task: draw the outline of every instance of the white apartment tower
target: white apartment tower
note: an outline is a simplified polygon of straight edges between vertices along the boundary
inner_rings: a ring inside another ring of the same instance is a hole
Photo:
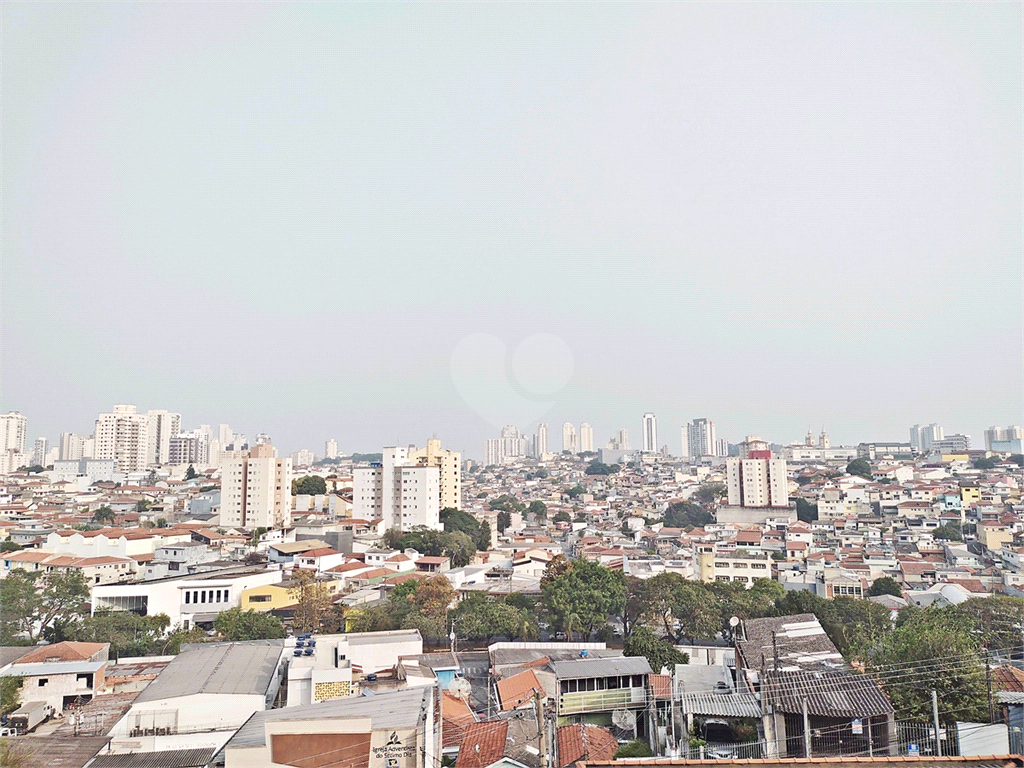
[[[461,453],[442,449],[440,439],[429,439],[425,448],[411,450],[409,454],[409,460],[421,466],[436,467],[439,471],[439,509],[451,508],[462,509],[461,460]]]
[[[245,451],[234,451],[224,457],[221,467],[221,493],[220,524],[226,527],[259,528],[281,528],[291,524],[291,458],[279,458],[276,450],[270,443],[263,443]]]
[[[11,450],[20,454],[25,452],[26,445],[27,417],[20,413],[12,411],[6,414],[0,415],[0,452],[6,453]]]
[[[138,414],[135,405],[115,405],[111,413],[100,413],[95,423],[95,458],[102,460],[114,460],[120,472],[125,473],[145,470],[147,464],[149,441],[149,420],[146,414]]]
[[[766,442],[759,438],[748,437],[740,446],[740,457],[729,457],[726,463],[728,502],[730,506],[749,507],[789,507],[787,467],[785,459],[775,457]]]
[[[644,414],[642,421],[643,452],[648,453],[656,452],[658,444],[657,437],[656,417],[653,413],[649,412]]]
[[[59,447],[59,460],[78,460],[92,457],[86,455],[86,451],[87,443],[91,440],[88,435],[69,433],[61,433]]]
[[[578,438],[576,430],[573,424],[569,422],[564,422],[562,429],[562,448],[563,452],[567,451],[573,454],[579,453]]]
[[[692,459],[698,459],[703,456],[712,456],[719,455],[714,421],[704,418],[692,420],[685,428],[687,455]]]
[[[150,410],[145,414],[148,420],[147,447],[147,465],[163,465],[169,462],[170,439],[177,436],[180,432],[181,415],[163,410]]]
[[[47,466],[48,439],[45,437],[37,437],[34,443],[34,448],[32,458],[32,464],[36,466]]]
[[[440,507],[440,467],[419,465],[410,461],[407,449],[398,447],[384,447],[381,461],[368,467],[358,467],[353,470],[353,517],[371,519],[383,518],[388,527],[408,531],[420,525],[435,530],[443,530],[439,519]]]
[[[534,452],[536,458],[541,458],[549,452],[548,427],[548,423],[538,423],[535,439]]]
[[[930,453],[933,443],[944,439],[944,428],[936,422],[923,427],[916,424],[910,428],[910,443],[919,453]]]
[[[334,439],[328,439],[325,444],[325,458],[330,459],[337,459],[339,450],[337,441]]]
[[[580,435],[579,439],[581,452],[593,452],[594,448],[593,429],[589,423],[582,423],[580,427]]]

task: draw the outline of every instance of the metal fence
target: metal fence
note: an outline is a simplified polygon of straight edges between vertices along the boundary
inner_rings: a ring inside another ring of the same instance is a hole
[[[917,722],[896,721],[897,750],[895,756],[923,755],[937,755],[936,746],[935,730],[933,724]],[[944,725],[940,723],[939,740],[942,756],[959,756],[959,742],[955,723],[949,723]]]

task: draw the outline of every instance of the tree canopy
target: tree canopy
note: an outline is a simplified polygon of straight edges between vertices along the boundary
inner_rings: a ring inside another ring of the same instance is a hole
[[[903,594],[902,589],[897,581],[891,577],[887,576],[882,576],[873,581],[868,591],[867,596],[874,596],[889,595],[902,598]]]
[[[266,612],[233,608],[220,613],[213,622],[214,628],[225,640],[236,641],[266,639],[278,639],[287,636],[283,623],[276,617]]]
[[[327,493],[326,482],[324,478],[317,475],[307,475],[292,481],[292,495],[323,495]]]
[[[664,523],[666,527],[683,528],[699,527],[715,522],[714,515],[706,511],[699,505],[690,501],[681,501],[670,504],[664,513]]]
[[[89,584],[79,570],[54,571],[46,573],[40,571],[28,572],[22,569],[13,569],[0,583],[0,603],[3,607],[0,617],[0,642],[9,643],[22,636],[33,642],[52,628],[56,621],[70,622],[86,613],[86,606],[90,596]]]
[[[622,468],[617,464],[607,464],[594,460],[589,463],[585,469],[585,474],[591,476],[597,476],[610,475],[617,472]]]
[[[642,656],[647,658],[654,673],[658,675],[665,666],[673,671],[676,664],[688,664],[689,660],[688,655],[679,651],[645,626],[639,626],[626,638],[623,648],[623,656]]]
[[[440,556],[449,557],[452,567],[462,567],[469,564],[477,550],[476,544],[467,534],[457,531],[436,531],[420,525],[405,533],[397,529],[391,529],[385,533],[384,541],[389,547],[402,550],[412,548],[423,555],[436,557]]]
[[[931,531],[933,538],[943,540],[962,542],[964,541],[963,536],[958,526],[952,523],[946,523],[937,527]]]
[[[872,479],[871,468],[870,464],[865,458],[859,458],[853,460],[847,464],[846,473],[850,475],[859,476],[869,480]]]
[[[479,551],[487,551],[491,545],[491,533],[489,524],[485,521],[478,521],[471,514],[451,507],[440,510],[440,520],[446,532],[460,532],[465,534],[472,540]]]
[[[572,635],[588,637],[594,629],[607,623],[609,616],[622,615],[626,600],[626,586],[623,574],[587,560],[566,561],[564,557],[558,556],[549,563],[541,583],[542,604],[554,627]]]

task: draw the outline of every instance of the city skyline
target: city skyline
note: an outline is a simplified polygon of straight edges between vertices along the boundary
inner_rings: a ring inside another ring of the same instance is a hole
[[[225,422],[268,433],[287,451],[338,439],[340,451],[417,442],[430,434],[472,450],[504,423],[592,423],[598,445],[621,426],[642,446],[639,417],[651,410],[672,446],[682,424],[706,414],[731,441],[749,432],[787,441],[825,423],[836,442],[905,438],[908,424],[937,422],[980,441],[986,427],[1020,422],[1024,376],[1022,304],[1022,7],[1014,3],[770,4],[468,4],[40,3],[3,3],[3,281],[0,410],[29,414],[31,438],[89,431],[94,416],[118,402],[181,413],[185,426]],[[480,342],[454,371],[462,342]]]

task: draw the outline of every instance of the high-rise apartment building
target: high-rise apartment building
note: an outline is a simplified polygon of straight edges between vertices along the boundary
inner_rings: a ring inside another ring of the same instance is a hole
[[[325,458],[330,459],[334,459],[338,458],[339,449],[337,441],[333,439],[328,439],[325,444]]]
[[[48,439],[45,437],[37,437],[34,443],[34,448],[32,456],[32,465],[46,467],[47,463]]]
[[[942,426],[935,423],[923,426],[915,424],[910,429],[910,440],[911,446],[921,453],[929,453],[932,449],[932,443],[944,439],[944,430]]]
[[[195,468],[204,468],[210,466],[210,430],[198,429],[180,433],[169,440],[169,455],[167,464],[171,466],[191,465]]]
[[[18,412],[11,412],[0,415],[0,452],[6,453],[11,450],[20,454],[25,452],[26,447],[27,417]]]
[[[421,466],[437,467],[439,471],[439,509],[451,508],[462,509],[461,453],[442,449],[440,439],[429,439],[425,448],[411,450],[408,456],[409,460]]]
[[[549,453],[548,423],[538,423],[534,441],[534,454],[536,458],[542,458],[544,454]]]
[[[59,453],[59,460],[70,460],[75,461],[85,458],[92,457],[86,455],[86,448],[87,444],[90,440],[90,436],[68,432],[60,434]]]
[[[170,439],[180,433],[181,414],[167,412],[166,410],[150,410],[145,414],[148,421],[147,436],[147,454],[146,458],[147,466],[168,464]]]
[[[589,423],[582,423],[580,427],[579,442],[581,452],[593,452],[594,448],[593,429]]]
[[[418,526],[423,526],[435,530],[443,530],[439,519],[440,507],[440,469],[436,466],[423,466],[410,461],[407,449],[398,447],[385,447],[382,452],[382,461],[367,467],[356,467],[353,471],[353,517],[371,519],[383,518],[388,527],[407,531]]]
[[[656,452],[658,447],[657,434],[656,418],[653,413],[649,412],[644,414],[642,421],[643,452],[648,453]]]
[[[573,454],[578,453],[579,449],[578,440],[578,436],[574,425],[569,422],[564,422],[562,429],[562,448],[563,452],[567,451]]]
[[[221,466],[221,495],[220,524],[226,527],[259,528],[278,528],[291,525],[291,458],[278,458],[276,449],[268,442],[247,450],[233,451],[224,457]]]
[[[149,445],[149,420],[146,414],[139,414],[135,405],[115,405],[111,413],[100,413],[95,423],[95,458],[102,460],[115,460],[119,471],[123,473],[141,471],[148,466],[147,462]]]
[[[715,426],[714,421],[704,418],[698,418],[686,425],[685,430],[687,455],[692,459],[699,459],[703,456],[719,456]]]
[[[985,430],[984,437],[986,450],[996,452],[1022,453],[1022,443],[1024,443],[1024,429],[1019,425],[1013,425],[1005,428],[991,427]]]
[[[775,458],[767,442],[755,437],[748,437],[740,446],[740,456],[728,458],[726,464],[728,502],[730,506],[745,507],[789,507],[787,470],[785,458]]]

